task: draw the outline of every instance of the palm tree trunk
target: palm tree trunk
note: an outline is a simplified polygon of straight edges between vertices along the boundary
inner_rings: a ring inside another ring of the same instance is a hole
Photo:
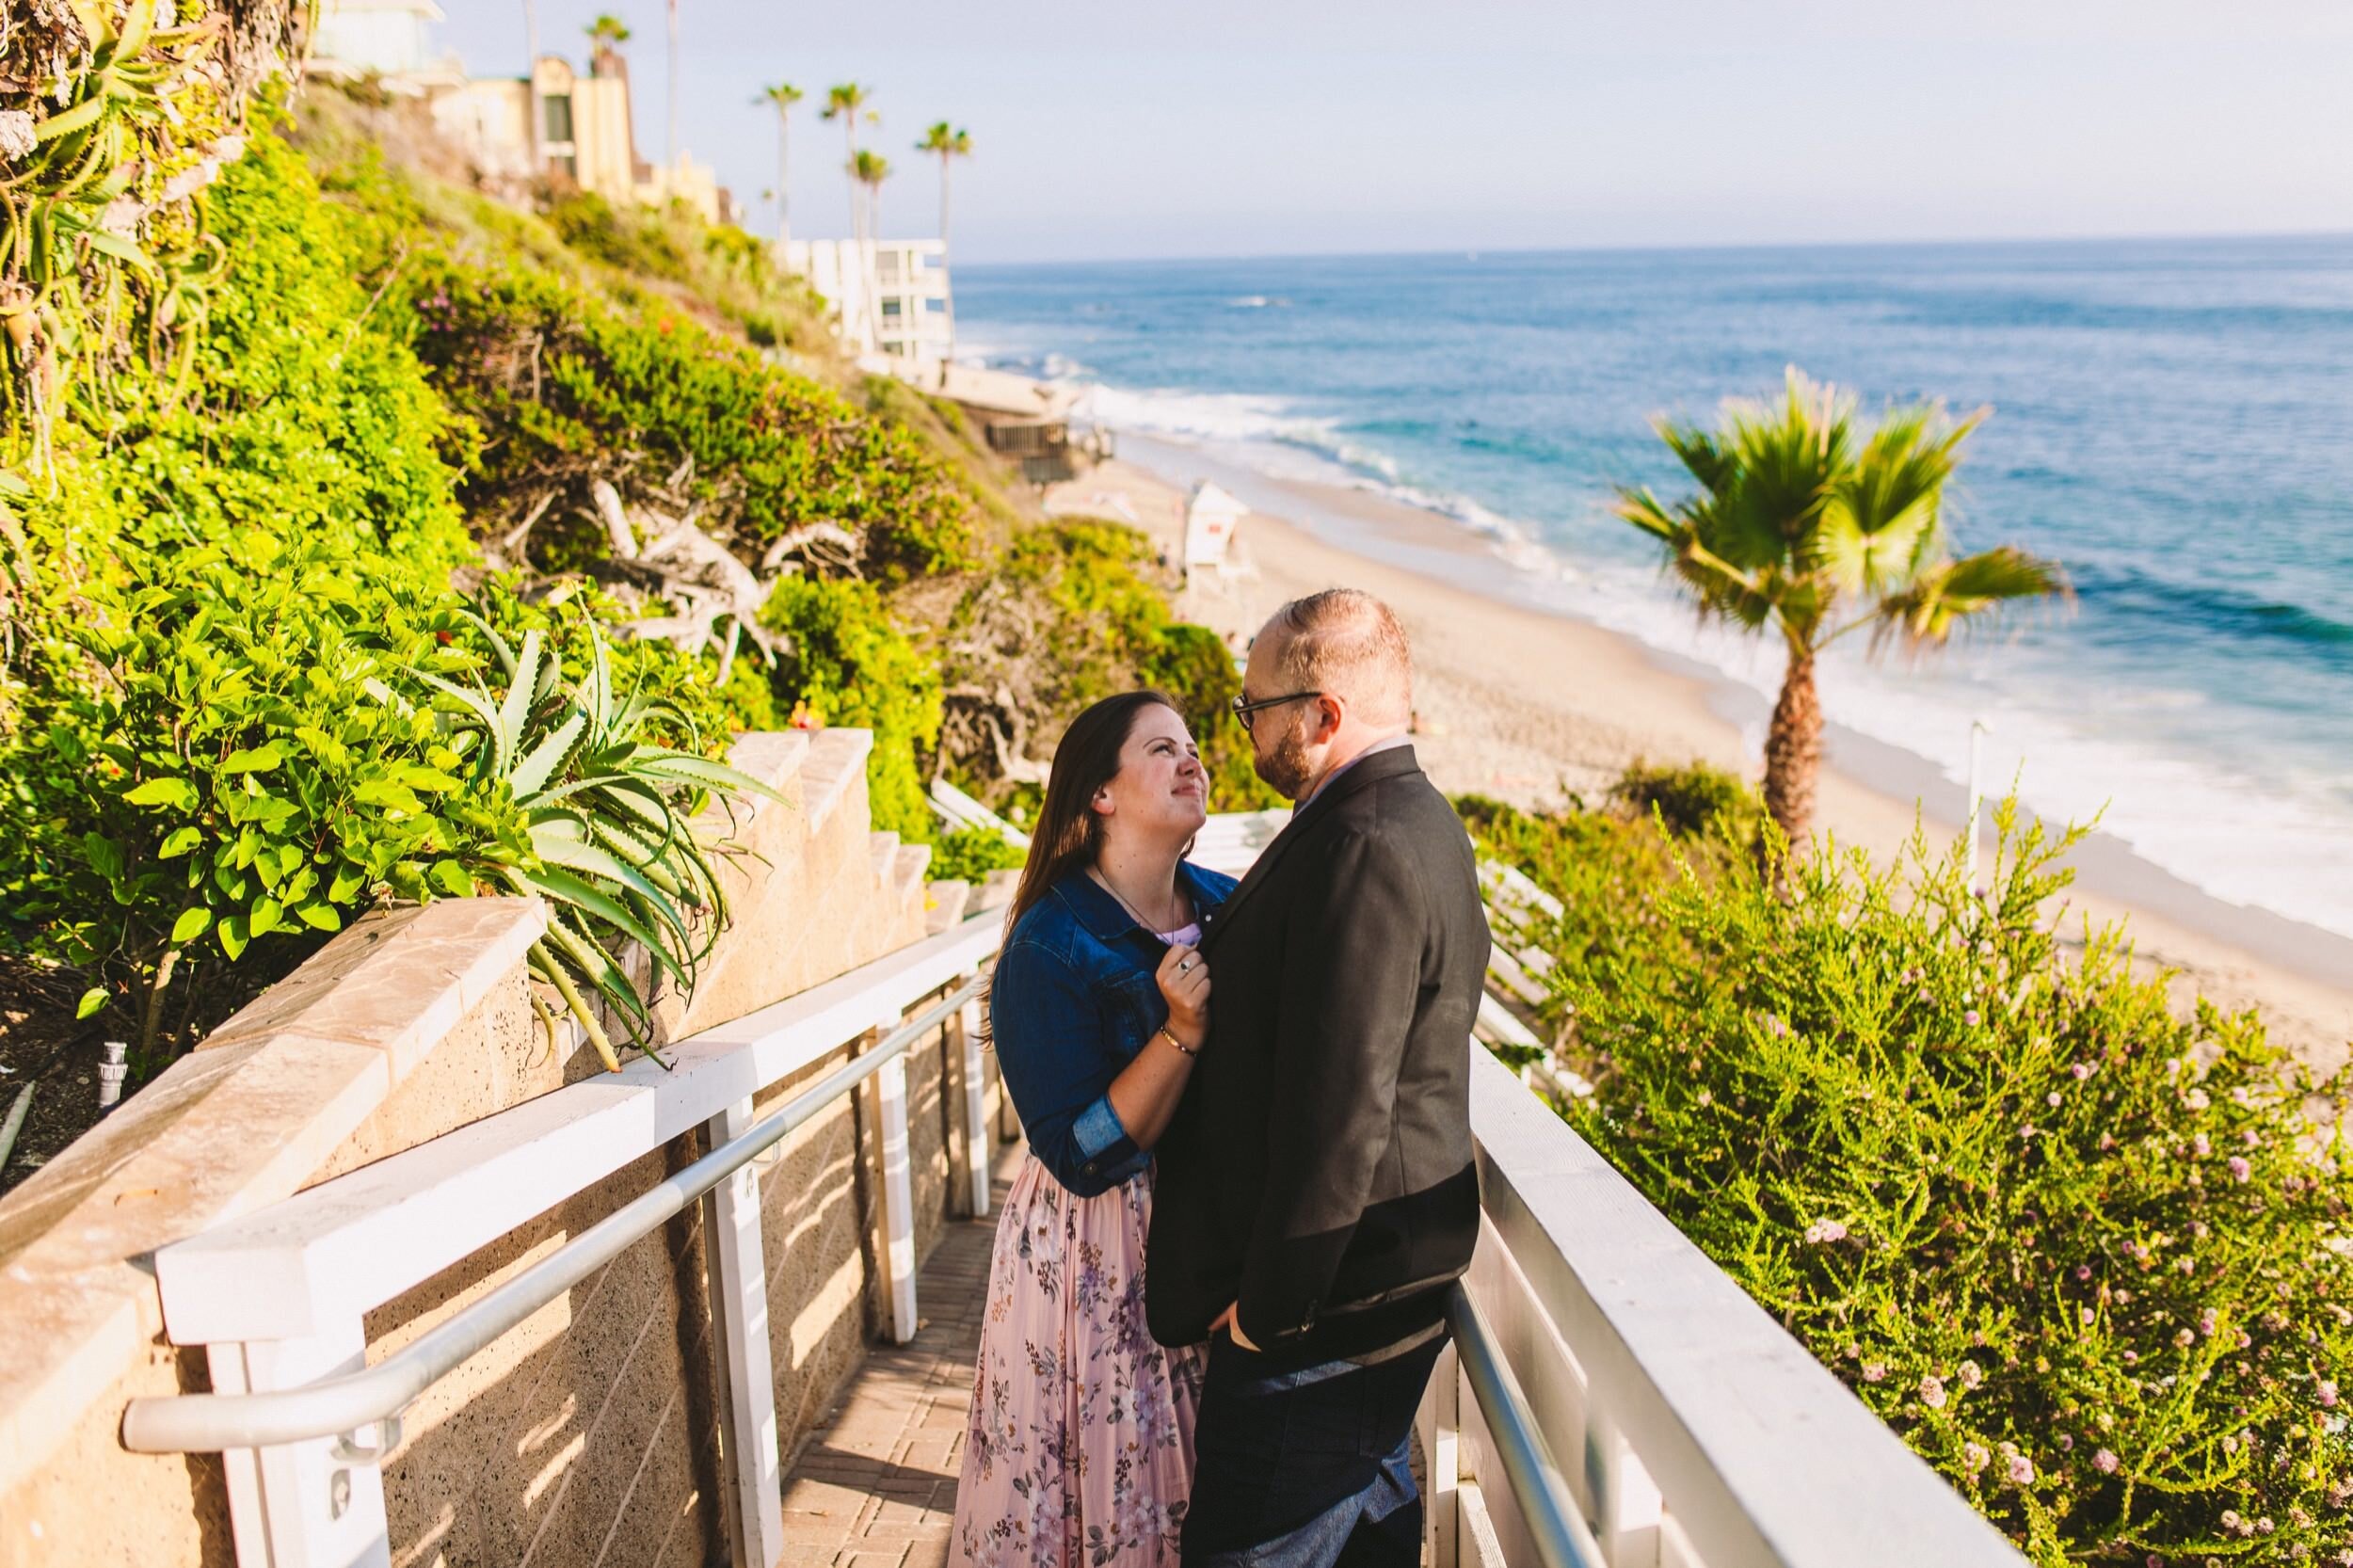
[[[942,242],[942,254],[945,261],[950,226],[950,159],[948,154],[943,153],[940,190],[940,211],[939,236]]]
[[[789,194],[789,117],[781,107],[779,113],[778,166],[776,192],[779,209],[779,251],[790,245]]]
[[[544,174],[544,156],[541,151],[543,112],[536,84],[536,63],[539,53],[539,39],[536,17],[536,0],[523,0],[527,44],[526,72],[527,131],[526,142],[530,165],[529,179],[536,182]]]
[[[1802,852],[1810,833],[1821,748],[1822,715],[1817,695],[1814,652],[1792,649],[1780,694],[1772,713],[1765,747],[1766,772],[1764,791],[1767,809],[1787,841],[1792,856]]]
[[[673,180],[678,168],[679,72],[679,0],[667,0],[667,113],[665,156]]]

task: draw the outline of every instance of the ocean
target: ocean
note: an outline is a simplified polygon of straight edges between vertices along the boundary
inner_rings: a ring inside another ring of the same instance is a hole
[[[1967,444],[1950,523],[1959,551],[2011,542],[2063,563],[2078,595],[2072,611],[2031,610],[1923,664],[1837,655],[1822,678],[1830,718],[1961,776],[1972,718],[1989,720],[1988,776],[2051,817],[2088,819],[2206,892],[2353,936],[2353,236],[1842,248],[1465,254],[960,267],[955,277],[961,353],[1088,388],[1091,416],[1115,430],[1171,439],[1259,473],[1359,486],[1434,509],[1494,541],[1497,577],[1518,596],[1618,629],[1769,692],[1781,671],[1778,648],[1702,630],[1661,576],[1650,543],[1605,509],[1618,484],[1650,485],[1671,499],[1688,487],[1648,423],[1661,411],[1709,420],[1724,397],[1775,395],[1787,364],[1857,391],[1866,410],[1920,398],[1994,413]]]

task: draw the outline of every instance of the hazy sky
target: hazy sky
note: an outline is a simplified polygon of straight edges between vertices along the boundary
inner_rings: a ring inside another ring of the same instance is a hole
[[[883,123],[860,131],[898,169],[882,196],[886,233],[936,232],[936,162],[911,150],[925,124],[944,118],[970,130],[977,152],[955,169],[955,248],[965,261],[1350,251],[2353,230],[2353,3],[2344,0],[1618,0],[1581,4],[1499,0],[1186,0],[1081,5],[1033,0],[865,0],[820,7],[753,0],[681,0],[681,144],[717,168],[761,229],[774,227],[775,118],[750,101],[762,84],[787,79],[811,94],[795,116],[791,183],[796,233],[846,233],[842,134],[813,112],[827,85],[852,79],[873,87]],[[661,158],[665,126],[663,0],[537,0],[542,47],[584,58],[584,25],[605,8],[630,23],[641,153]],[[447,0],[442,40],[478,74],[521,72],[524,0]]]

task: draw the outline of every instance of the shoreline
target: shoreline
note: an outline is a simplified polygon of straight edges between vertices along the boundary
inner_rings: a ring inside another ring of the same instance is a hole
[[[1178,598],[1178,612],[1233,640],[1245,639],[1282,600],[1344,581],[1380,595],[1397,610],[1417,649],[1417,750],[1441,789],[1488,793],[1525,807],[1561,804],[1572,792],[1595,795],[1631,761],[1704,761],[1753,778],[1769,699],[1712,668],[1511,591],[1497,550],[1455,520],[1359,488],[1257,474],[1170,440],[1120,433],[1121,457],[1048,492],[1049,510],[1129,520],[1176,555],[1186,493],[1196,479],[1212,479],[1252,507],[1237,536],[1238,572],[1222,581],[1206,574]],[[2171,985],[2178,1002],[2196,991],[2229,1009],[2258,1005],[2274,1038],[2324,1071],[2345,1059],[2353,1034],[2353,940],[2263,909],[2227,904],[2143,858],[2120,840],[2095,831],[2069,857],[2076,872],[2070,918],[2105,925],[2127,919],[2139,959],[2178,972]],[[1919,824],[1933,841],[1959,833],[1966,792],[1925,759],[1834,724],[1827,725],[1817,827],[1885,861]],[[1529,671],[1560,671],[1568,680],[1530,681]]]

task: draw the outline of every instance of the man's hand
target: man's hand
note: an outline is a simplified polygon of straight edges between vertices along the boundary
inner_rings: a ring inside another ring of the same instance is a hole
[[[1256,1352],[1259,1349],[1245,1336],[1239,1323],[1237,1301],[1220,1313],[1210,1325],[1211,1336],[1222,1331],[1227,1332],[1237,1345],[1246,1350]]]

